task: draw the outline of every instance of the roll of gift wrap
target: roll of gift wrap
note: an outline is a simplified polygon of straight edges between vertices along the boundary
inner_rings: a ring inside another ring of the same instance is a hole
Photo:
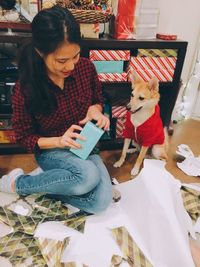
[[[90,54],[89,56],[90,60],[95,61],[109,60],[107,61],[115,60],[113,61],[121,60],[128,61],[130,58],[130,50],[90,50]]]

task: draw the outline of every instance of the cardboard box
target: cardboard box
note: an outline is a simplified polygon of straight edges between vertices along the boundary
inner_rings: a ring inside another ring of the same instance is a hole
[[[82,38],[87,38],[98,39],[99,37],[99,23],[94,24],[80,23],[80,27],[81,35]]]

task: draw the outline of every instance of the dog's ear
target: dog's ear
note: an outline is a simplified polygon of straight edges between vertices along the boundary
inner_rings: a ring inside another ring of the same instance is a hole
[[[159,82],[157,78],[155,77],[154,77],[148,82],[149,84],[149,89],[152,91],[158,91],[159,89]]]
[[[141,80],[141,79],[137,73],[135,72],[137,71],[132,70],[134,71],[130,71],[129,74],[129,78],[133,86],[136,82],[142,81]]]

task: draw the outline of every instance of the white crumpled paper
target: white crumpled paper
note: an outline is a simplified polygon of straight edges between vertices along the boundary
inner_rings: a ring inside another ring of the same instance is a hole
[[[177,162],[177,166],[184,172],[188,175],[193,176],[200,176],[200,156],[196,157],[195,157],[193,153],[189,147],[190,146],[184,145],[186,144],[181,144],[180,146],[179,144],[177,151],[175,152],[179,155],[180,155],[185,158],[182,162]]]

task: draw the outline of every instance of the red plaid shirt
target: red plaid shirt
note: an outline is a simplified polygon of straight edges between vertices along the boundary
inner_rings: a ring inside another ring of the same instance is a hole
[[[12,98],[12,104],[13,110],[12,123],[15,133],[17,141],[25,146],[29,152],[34,152],[37,147],[37,142],[40,137],[54,137],[63,135],[68,128],[73,124],[76,124],[85,117],[89,106],[97,103],[102,105],[103,101],[101,86],[94,66],[87,58],[80,58],[73,71],[70,76],[65,79],[65,85],[63,91],[51,81],[51,86],[55,91],[55,95],[58,105],[58,106],[54,113],[50,115],[35,115],[28,113],[25,107],[25,98],[22,92],[19,82],[16,83]]]

